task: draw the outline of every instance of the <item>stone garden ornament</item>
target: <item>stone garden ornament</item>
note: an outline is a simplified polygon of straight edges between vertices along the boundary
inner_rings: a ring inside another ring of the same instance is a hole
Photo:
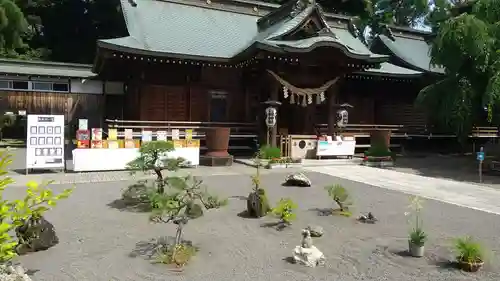
[[[312,240],[310,231],[307,229],[302,229],[302,236],[301,245],[296,246],[293,253],[293,258],[294,262],[304,265],[308,267],[315,267],[319,265],[324,265],[326,259],[323,253],[313,245],[313,240]]]

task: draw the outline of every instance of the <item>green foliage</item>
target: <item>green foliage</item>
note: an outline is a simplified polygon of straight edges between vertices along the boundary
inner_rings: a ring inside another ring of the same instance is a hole
[[[370,147],[364,154],[369,157],[394,157],[395,153],[394,153],[388,148],[387,148],[385,144],[381,142],[375,142],[375,143],[370,146]]]
[[[421,217],[421,212],[423,208],[423,201],[420,197],[416,196],[410,196],[410,203],[409,207],[411,211],[404,213],[408,218],[408,222],[412,224],[414,223],[409,234],[409,239],[412,244],[419,246],[423,246],[427,240],[427,234],[423,230],[423,221]]]
[[[23,36],[28,30],[28,25],[25,17],[23,13],[20,8],[16,5],[16,1],[12,0],[0,0],[0,48],[1,52],[5,55],[10,55],[15,56],[19,50],[25,49],[27,47],[23,41]]]
[[[183,266],[190,261],[193,256],[197,253],[199,249],[192,245],[185,243],[179,243],[181,244],[174,245],[159,249],[156,254],[155,259],[155,263],[171,264],[175,264],[180,267]]]
[[[166,158],[166,153],[174,150],[173,142],[169,141],[151,141],[143,144],[140,149],[140,155],[134,160],[127,164],[127,168],[132,170],[133,174],[135,170],[148,171],[154,171],[157,176],[156,185],[157,183],[157,193],[164,193],[164,187],[168,178],[164,179],[162,172],[164,170],[173,171],[177,171],[185,160],[181,158]]]
[[[449,129],[463,139],[468,135],[474,126],[496,125],[500,124],[500,116],[497,112],[500,105],[500,57],[497,51],[500,46],[500,29],[498,23],[500,19],[500,0],[478,0],[473,6],[472,13],[465,13],[452,17],[441,23],[433,43],[431,51],[432,63],[443,66],[446,70],[446,76],[439,81],[425,88],[421,91],[416,103],[426,109],[433,122],[443,128]]]
[[[481,244],[475,241],[472,237],[469,236],[464,238],[459,238],[455,240],[454,248],[457,255],[457,260],[466,262],[473,263],[484,262],[485,257],[485,253]]]
[[[28,218],[39,218],[52,207],[55,206],[58,200],[67,198],[72,193],[73,189],[66,189],[59,194],[55,195],[52,190],[47,188],[49,183],[41,185],[32,181],[28,182],[27,187],[26,195],[24,199],[11,201],[3,199],[3,192],[9,184],[13,184],[13,180],[7,176],[7,170],[12,161],[11,156],[7,150],[2,150],[0,153],[0,262],[5,262],[10,260],[16,256],[15,249],[19,242],[8,233],[15,228],[22,225]]]
[[[324,190],[327,190],[328,194],[332,199],[332,200],[336,202],[340,209],[340,214],[346,216],[351,216],[351,213],[349,211],[349,206],[353,204],[350,201],[350,196],[348,192],[343,186],[339,184],[335,184],[335,185],[326,186]]]
[[[287,224],[291,224],[292,221],[296,219],[296,215],[293,211],[298,207],[296,203],[295,203],[289,198],[281,198],[276,207],[271,210],[271,213],[279,218],[283,223]]]
[[[189,175],[184,177],[171,177],[166,179],[167,185],[170,187],[164,193],[160,194],[155,198],[156,206],[151,217],[152,220],[158,221],[167,222],[179,216],[185,214],[191,218],[199,216],[199,212],[201,208],[198,211],[197,202],[201,202],[204,207],[208,209],[214,206],[206,202],[206,197],[212,197],[212,200],[217,197],[209,195],[206,191],[206,189],[202,190],[203,182],[195,177]],[[222,201],[216,202],[222,206]],[[196,211],[192,209],[196,207]],[[165,216],[168,220],[164,220]],[[192,210],[195,212],[191,214]]]
[[[353,22],[359,31],[358,38],[368,45],[376,35],[390,33],[386,25],[395,25],[409,27],[414,27],[420,24],[422,20],[429,11],[429,4],[427,0],[403,0],[399,1],[383,0],[351,0],[349,1],[337,1],[345,6],[352,6],[357,7],[354,13],[349,13],[349,15],[354,16]],[[362,3],[363,9],[360,9],[358,1]]]
[[[229,202],[227,198],[223,199],[221,199],[217,196],[208,194],[205,190],[206,195],[207,193],[205,200],[207,210],[208,209],[219,208],[223,206],[226,206],[228,203]]]
[[[427,240],[427,235],[423,230],[419,228],[415,228],[410,232],[409,239],[411,244],[415,245],[420,247],[424,245]]]
[[[265,159],[269,160],[274,159],[281,158],[281,152],[280,148],[271,146],[269,145],[265,145],[260,148],[260,152],[259,155],[260,159]]]
[[[179,168],[175,165],[170,163],[173,159],[164,160],[160,160],[162,154],[175,150],[172,141],[152,141],[150,142],[143,143],[139,150],[140,156],[129,163],[128,164],[128,168],[134,170],[140,170],[144,171],[153,170],[156,168],[166,169],[169,168],[175,170]]]

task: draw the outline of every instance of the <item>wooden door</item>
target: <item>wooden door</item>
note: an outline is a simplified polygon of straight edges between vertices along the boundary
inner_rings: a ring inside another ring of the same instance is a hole
[[[187,92],[185,87],[177,86],[179,87],[155,85],[146,85],[142,87],[140,95],[141,95],[140,109],[141,111],[141,120],[154,121],[188,121],[187,111]]]

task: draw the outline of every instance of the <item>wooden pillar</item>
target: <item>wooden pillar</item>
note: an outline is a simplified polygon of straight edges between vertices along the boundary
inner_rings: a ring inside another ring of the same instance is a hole
[[[335,107],[338,88],[335,84],[327,91],[327,109],[328,115],[327,119],[328,125],[327,135],[332,136],[335,134],[336,120],[336,109]]]

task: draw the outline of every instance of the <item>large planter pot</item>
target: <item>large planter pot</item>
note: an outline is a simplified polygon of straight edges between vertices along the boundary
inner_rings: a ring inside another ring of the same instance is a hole
[[[408,241],[409,247],[409,252],[412,257],[423,257],[424,255],[424,246],[416,245],[412,243],[410,242],[412,241]]]
[[[484,262],[482,261],[480,262],[470,263],[466,261],[458,261],[459,268],[467,272],[477,272],[484,264]]]
[[[210,156],[221,157],[228,156],[228,149],[230,133],[230,128],[220,127],[214,128],[208,128],[205,133],[207,150],[206,156]]]
[[[391,131],[389,130],[372,130],[370,134],[370,141],[371,145],[378,144],[382,143],[385,144],[386,148],[389,149],[390,145]]]

